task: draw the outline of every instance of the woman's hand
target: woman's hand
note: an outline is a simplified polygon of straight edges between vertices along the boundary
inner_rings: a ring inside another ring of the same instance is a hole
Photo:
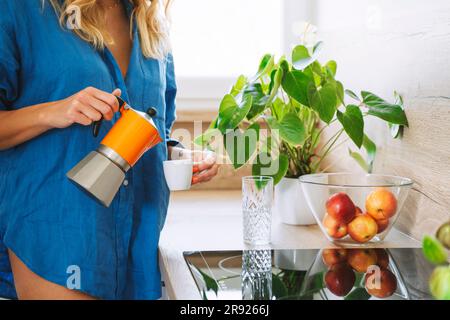
[[[75,124],[79,124],[87,126],[100,119],[111,120],[113,117],[114,113],[118,111],[119,104],[115,96],[120,96],[121,92],[120,89],[116,89],[112,94],[92,87],[89,87],[63,100],[62,100],[51,103],[48,107],[45,113],[46,121],[51,128],[65,128]]]
[[[207,182],[209,181],[217,175],[219,166],[216,162],[216,156],[214,152],[208,151],[192,151],[193,155],[194,164],[193,171],[194,174],[192,180],[193,185],[200,183]]]
[[[121,92],[118,88],[112,94],[93,88],[87,88],[72,96],[63,100],[26,107],[11,111],[0,111],[0,150],[5,150],[21,144],[45,132],[54,128],[65,128],[77,123],[83,125],[89,125],[94,121],[99,121],[102,117],[107,120],[111,120],[114,113],[118,111],[119,104],[115,96],[120,96]]]
[[[214,177],[216,176],[218,172],[219,166],[216,162],[216,156],[214,152],[208,151],[194,151],[175,147],[171,147],[169,150],[170,160],[185,159],[192,159],[194,164],[193,169],[194,174],[192,180],[193,185],[210,181]]]

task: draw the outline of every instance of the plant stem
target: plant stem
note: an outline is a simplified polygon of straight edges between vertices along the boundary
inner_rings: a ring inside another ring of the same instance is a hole
[[[338,135],[339,135],[340,131],[344,129],[342,129],[338,131],[333,134],[326,142],[321,148],[321,150],[325,149],[331,141],[333,141],[334,138]],[[322,132],[323,134],[323,131]]]
[[[331,149],[330,149],[329,153],[333,152],[335,150],[344,144],[349,141],[348,137],[347,139],[345,139],[337,144]]]
[[[335,137],[331,143],[327,148],[325,152],[320,156],[320,160],[316,163],[314,170],[314,171],[318,169],[321,163],[326,157],[329,153],[334,144],[335,144],[344,131],[344,129],[340,129],[342,130],[339,130],[337,136],[335,133]],[[328,145],[328,142],[327,143]]]
[[[321,135],[324,131],[326,129],[333,123],[337,121],[337,118],[334,118],[330,123],[320,129],[320,130],[312,144],[313,145],[315,145],[316,144],[318,139],[319,139]]]

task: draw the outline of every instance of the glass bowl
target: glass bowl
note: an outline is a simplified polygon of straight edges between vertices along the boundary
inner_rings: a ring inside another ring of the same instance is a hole
[[[307,203],[322,231],[329,240],[338,245],[363,245],[367,243],[375,243],[383,241],[398,218],[409,191],[413,183],[411,179],[396,176],[376,174],[330,173],[304,175],[299,178]]]

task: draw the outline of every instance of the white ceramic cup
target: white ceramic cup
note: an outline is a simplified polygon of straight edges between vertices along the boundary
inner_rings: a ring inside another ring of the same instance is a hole
[[[168,186],[171,191],[176,191],[189,190],[191,186],[193,171],[193,161],[190,159],[183,159],[179,160],[168,160],[163,162],[163,166],[164,170],[165,178]]]

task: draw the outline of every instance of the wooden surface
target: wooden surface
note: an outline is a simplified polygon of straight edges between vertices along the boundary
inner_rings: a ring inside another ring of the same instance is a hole
[[[183,257],[183,251],[210,250],[241,250],[245,248],[242,238],[241,191],[187,191],[189,192],[173,193],[169,209],[167,221],[161,236],[160,245],[160,265],[166,287],[166,291],[170,299],[201,299],[197,288]],[[270,248],[279,249],[316,249],[326,247],[334,247],[326,239],[317,226],[299,227],[281,224],[275,215],[272,230],[272,243]],[[418,247],[420,243],[393,229],[383,243],[384,247]]]
[[[442,0],[350,1],[317,0],[315,21],[320,31],[320,38],[326,42],[322,60],[335,59],[338,63],[338,77],[347,87],[356,91],[366,89],[392,100],[392,91],[397,90],[404,96],[407,116],[411,127],[405,130],[403,140],[392,140],[385,125],[375,121],[371,121],[369,135],[379,144],[379,151],[375,166],[375,172],[400,175],[412,178],[416,183],[404,207],[404,211],[398,223],[398,227],[419,239],[426,233],[434,233],[439,225],[450,218],[450,120],[450,1]],[[348,156],[348,147],[344,146],[331,158],[333,171],[348,171],[359,170]]]

